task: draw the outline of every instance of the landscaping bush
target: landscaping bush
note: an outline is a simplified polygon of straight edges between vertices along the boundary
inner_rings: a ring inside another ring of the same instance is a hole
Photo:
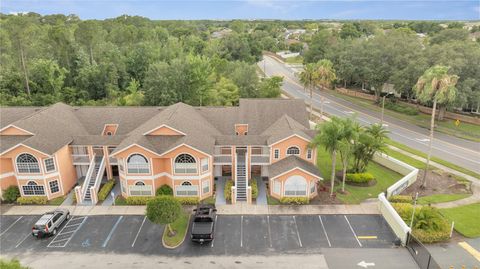
[[[11,203],[15,202],[20,195],[19,189],[17,186],[11,185],[13,186],[10,186],[5,190],[3,194],[3,198],[6,203]]]
[[[418,109],[405,105],[399,104],[401,103],[391,102],[385,102],[385,108],[393,111],[407,115],[412,115],[410,116],[418,115],[419,113]]]
[[[43,205],[47,204],[48,201],[46,196],[27,196],[25,197],[18,197],[17,199],[17,203],[21,205]]]
[[[224,194],[224,198],[225,196],[226,201],[231,201],[231,188],[234,184],[235,183],[231,180],[227,180],[225,183]]]
[[[0,268],[5,269],[28,269],[28,267],[22,266],[19,261],[15,259],[11,260],[7,260],[3,259],[0,258]]]
[[[103,185],[98,193],[98,199],[99,201],[103,201],[106,199],[110,192],[113,188],[115,184],[115,180],[114,179],[110,179]]]
[[[407,195],[394,195],[390,197],[389,200],[392,203],[407,203],[411,204],[413,202],[413,198],[411,196]]]
[[[173,190],[170,186],[165,184],[166,185],[163,185],[156,190],[156,196],[166,195],[169,196],[173,196]]]
[[[183,205],[197,205],[199,203],[199,199],[196,197],[174,197]]]
[[[309,198],[307,197],[283,197],[282,199],[281,197],[280,203],[285,204],[296,205],[300,205],[309,204]]]
[[[352,185],[365,186],[369,186],[374,184],[375,183],[374,179],[375,180],[374,176],[370,173],[347,173],[346,176],[346,180],[345,178],[346,183]]]
[[[146,205],[148,201],[152,200],[154,197],[149,196],[146,196],[142,197],[128,197],[125,199],[127,204],[130,205]]]
[[[257,181],[254,179],[252,179],[250,184],[252,191],[252,199],[256,199],[258,196],[258,190]]]

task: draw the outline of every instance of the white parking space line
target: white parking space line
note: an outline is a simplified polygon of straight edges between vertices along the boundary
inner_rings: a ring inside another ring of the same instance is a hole
[[[110,232],[107,237],[102,246],[104,248],[106,247],[113,234],[120,222],[123,218],[123,216],[120,216],[112,228]]]
[[[240,231],[241,235],[240,246],[243,247],[243,214],[241,217],[241,229]]]
[[[12,227],[20,220],[24,217],[22,216],[21,216],[16,220],[9,226],[7,226],[9,227],[5,229],[0,235],[1,236],[4,234]]]
[[[211,244],[211,248],[215,247],[214,246],[214,242],[216,235],[215,237],[215,232],[216,230],[214,225],[214,229],[213,234],[214,232],[213,236],[214,234]],[[215,225],[217,224],[217,220],[218,216],[217,214],[215,217]]]
[[[320,221],[322,228],[327,240],[329,247],[331,247],[331,243],[330,241],[324,225],[322,219],[320,215],[318,217]]]
[[[267,218],[268,232],[269,240],[270,248],[272,248],[272,244],[271,235],[270,224],[269,217],[267,214]]]
[[[299,233],[299,232],[295,216],[293,216],[293,218],[294,222],[297,235],[298,240],[300,247],[303,247]]]
[[[29,233],[14,247],[16,248],[22,244],[30,235],[31,237],[31,233]]]
[[[145,216],[136,235],[132,244],[131,247],[134,247],[135,244],[137,239],[144,224],[146,219],[146,216]]]
[[[88,216],[83,216],[79,217],[71,217],[63,228],[47,246],[48,247],[58,247],[62,248],[66,246],[76,233],[81,228],[88,218]],[[71,221],[75,221],[77,220],[81,220],[81,224],[80,222],[79,225],[75,225],[73,226],[77,226],[73,232],[72,234],[71,231],[67,232],[62,232],[68,227],[74,227],[71,225],[69,225]],[[60,239],[59,237],[71,233],[70,237]],[[62,244],[57,245],[53,245],[58,243]]]
[[[354,236],[360,247],[362,247],[362,245],[357,236],[347,217],[348,216],[344,215],[345,219],[347,222]]]

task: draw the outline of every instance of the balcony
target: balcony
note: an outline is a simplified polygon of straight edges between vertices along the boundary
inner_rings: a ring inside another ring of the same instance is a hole
[[[88,165],[90,162],[90,160],[89,155],[81,154],[72,154],[72,160],[74,165],[80,165],[84,164]]]
[[[253,155],[252,153],[251,158],[251,163],[252,165],[265,164],[269,164],[270,160],[270,156],[268,155]]]
[[[111,157],[109,157],[109,161],[110,165],[117,165],[118,163],[117,162],[117,158]]]
[[[219,164],[231,164],[232,162],[232,156],[230,155],[215,155],[214,158],[214,164],[218,165]]]

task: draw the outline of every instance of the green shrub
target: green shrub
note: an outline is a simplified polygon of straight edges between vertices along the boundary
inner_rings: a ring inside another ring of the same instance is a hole
[[[231,188],[234,184],[233,180],[227,180],[225,183],[224,194],[224,198],[225,196],[226,201],[231,201]]]
[[[174,197],[183,205],[197,205],[199,203],[199,199],[196,197]]]
[[[346,182],[359,183],[367,183],[375,179],[373,175],[370,173],[347,173],[346,176]]]
[[[0,268],[5,269],[28,269],[28,267],[25,267],[21,265],[19,261],[15,259],[11,260],[7,260],[3,259],[0,258]]]
[[[48,200],[46,196],[26,196],[24,197],[18,197],[17,199],[17,203],[21,205],[43,205],[47,204]]]
[[[309,198],[307,197],[284,197],[280,199],[280,203],[285,204],[296,205],[300,205],[309,204]]]
[[[173,190],[170,186],[165,184],[166,185],[163,185],[156,190],[156,196],[166,195],[169,196],[173,196]]]
[[[100,201],[104,201],[107,197],[110,192],[113,188],[115,184],[115,180],[113,179],[111,179],[107,181],[108,182],[104,184],[98,193],[98,200]]]
[[[413,202],[413,198],[411,196],[407,195],[394,195],[390,197],[389,200],[392,203],[407,203],[411,204]]]
[[[407,115],[412,115],[410,116],[418,115],[419,113],[418,109],[405,105],[399,104],[401,103],[389,102],[385,102],[385,108],[400,113]]]
[[[3,192],[3,198],[6,203],[11,203],[15,202],[20,195],[19,189],[17,186],[11,185]]]
[[[146,205],[148,201],[152,200],[155,197],[149,196],[131,196],[133,197],[128,197],[125,199],[127,204],[130,205]]]
[[[256,199],[258,196],[258,190],[257,181],[254,179],[252,179],[250,184],[252,191],[252,199]]]

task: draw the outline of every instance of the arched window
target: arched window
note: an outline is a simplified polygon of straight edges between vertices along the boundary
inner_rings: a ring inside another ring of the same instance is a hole
[[[145,186],[145,183],[141,181],[139,181],[134,184],[137,186]]]
[[[300,151],[298,147],[294,146],[290,147],[287,150],[286,155],[299,155],[300,153]]]
[[[176,196],[198,196],[198,186],[190,184],[192,183],[188,181],[185,181],[180,185],[175,186],[175,190]]]
[[[180,154],[175,158],[174,167],[174,172],[177,174],[184,174],[197,173],[197,166],[196,161],[194,157],[188,154]]]
[[[40,171],[39,165],[37,159],[32,155],[27,153],[23,153],[18,156],[16,160],[17,165],[17,169],[19,173],[39,173]]]
[[[287,196],[306,196],[307,192],[307,183],[306,179],[301,176],[290,176],[285,182],[285,189],[284,194]]]
[[[33,181],[29,181],[27,184],[27,185],[22,186],[23,194],[27,196],[38,195],[45,195],[45,193],[44,186],[41,186],[37,185],[37,183]]]
[[[139,154],[131,154],[127,160],[127,165],[128,173],[150,173],[148,160],[143,156]]]

